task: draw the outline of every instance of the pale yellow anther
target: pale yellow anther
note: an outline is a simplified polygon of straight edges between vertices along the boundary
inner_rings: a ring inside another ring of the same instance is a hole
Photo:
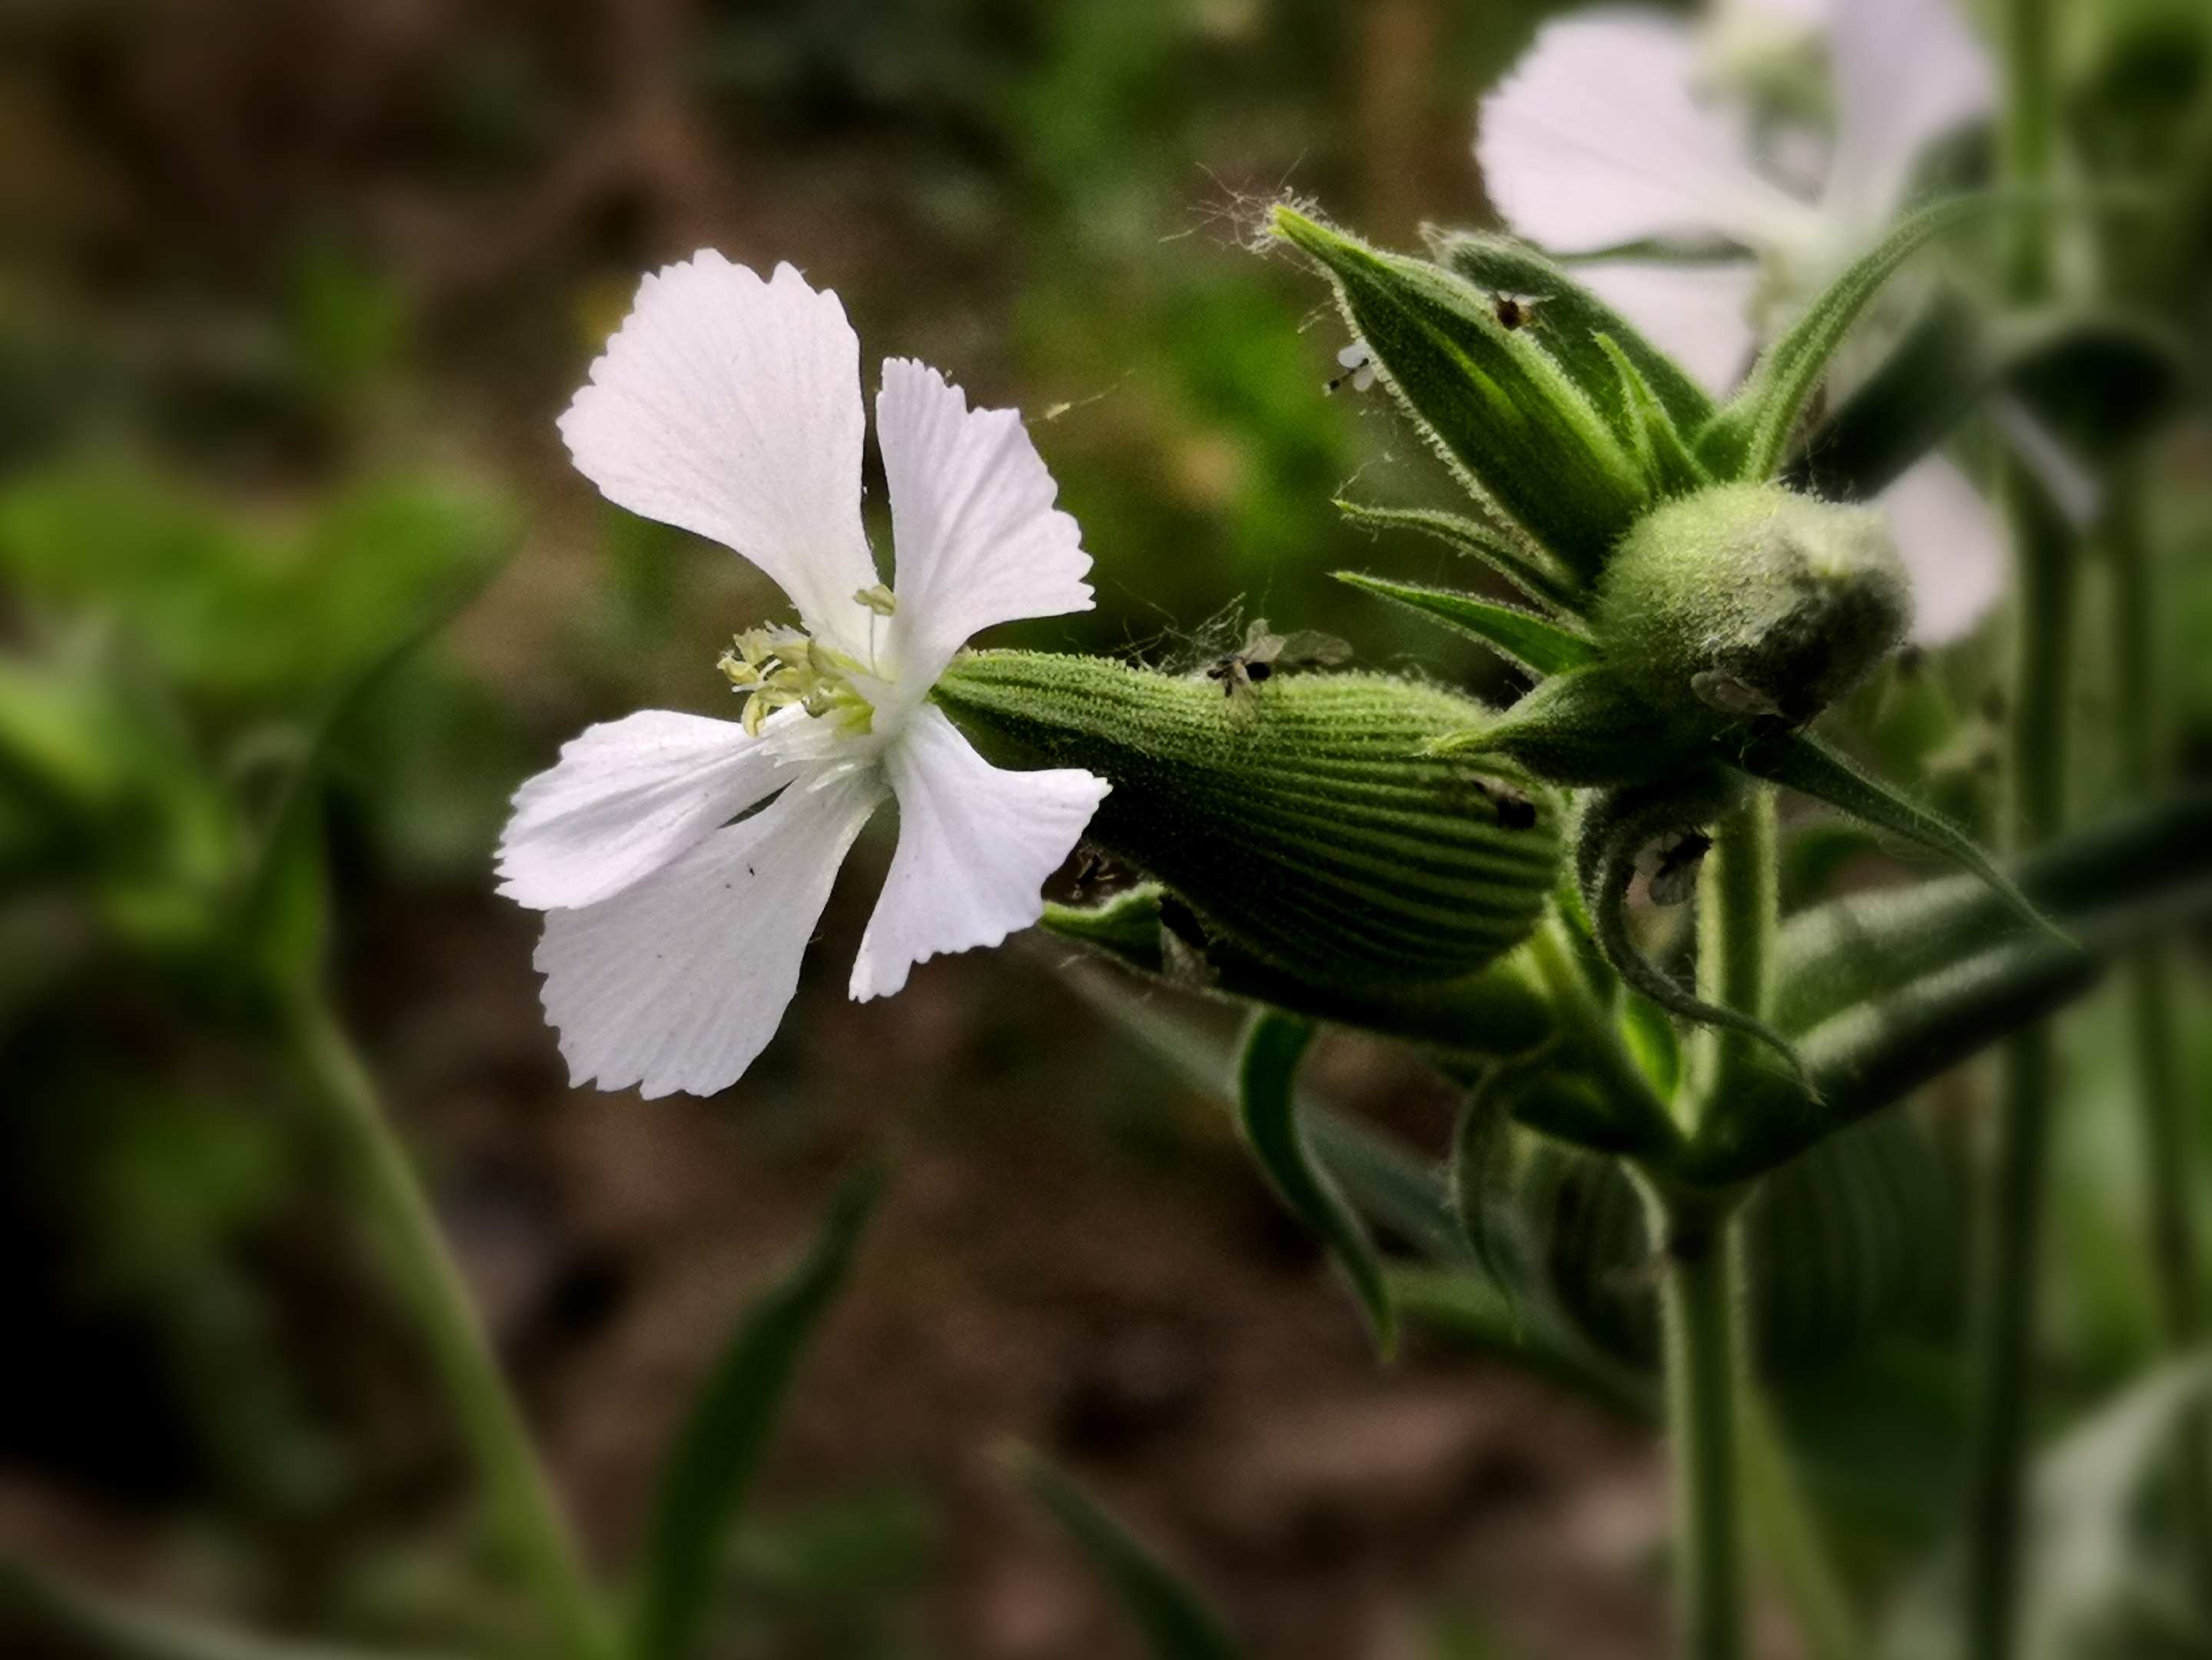
[[[879,583],[858,591],[853,596],[854,601],[878,616],[888,617],[895,614],[896,608],[896,598],[888,586]]]

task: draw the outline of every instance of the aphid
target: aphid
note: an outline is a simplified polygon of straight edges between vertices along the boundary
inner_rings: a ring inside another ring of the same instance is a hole
[[[1355,392],[1364,392],[1373,385],[1378,372],[1374,358],[1364,343],[1356,341],[1338,352],[1337,360],[1345,371],[1325,383],[1325,391],[1334,393],[1349,379]]]
[[[1474,789],[1492,802],[1499,828],[1515,831],[1533,829],[1538,822],[1538,809],[1533,798],[1517,788],[1488,779],[1469,776],[1468,781]]]
[[[1654,842],[1637,861],[1647,877],[1647,892],[1653,904],[1667,908],[1685,903],[1695,895],[1703,860],[1713,843],[1711,836],[1697,830],[1684,830]]]
[[[1537,310],[1545,296],[1499,292],[1493,295],[1493,313],[1499,325],[1508,331],[1514,331],[1536,320]]]
[[[1691,690],[1702,702],[1729,714],[1767,718],[1784,716],[1785,711],[1771,696],[1737,677],[1717,670],[1705,670],[1691,676]]]
[[[1308,666],[1337,666],[1352,657],[1352,647],[1335,636],[1313,630],[1302,630],[1287,636],[1273,634],[1263,617],[1251,623],[1241,649],[1220,656],[1205,670],[1206,678],[1221,683],[1231,719],[1241,723],[1249,720],[1256,711],[1255,688],[1279,671]]]
[[[1163,973],[1170,979],[1188,985],[1207,986],[1218,981],[1218,970],[1211,961],[1208,941],[1202,924],[1188,906],[1172,894],[1163,893],[1158,902]]]

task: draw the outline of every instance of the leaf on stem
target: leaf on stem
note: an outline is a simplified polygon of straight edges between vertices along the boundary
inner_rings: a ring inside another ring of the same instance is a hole
[[[1278,1197],[1320,1240],[1351,1283],[1366,1316],[1377,1350],[1386,1360],[1396,1353],[1395,1316],[1379,1257],[1365,1228],[1314,1157],[1297,1122],[1294,1086],[1297,1067],[1316,1032],[1312,1023],[1273,1011],[1261,1011],[1249,1025],[1238,1067],[1238,1119],[1246,1143]]]
[[[1540,675],[1558,674],[1598,661],[1599,648],[1586,637],[1527,611],[1459,592],[1395,582],[1355,572],[1335,572],[1335,579],[1419,612],[1462,634],[1491,646],[1516,664]]]
[[[1018,1446],[1009,1456],[1013,1472],[1030,1494],[1054,1515],[1094,1568],[1104,1578],[1141,1633],[1155,1660],[1243,1660],[1243,1652],[1223,1620],[1201,1596],[1165,1565],[1118,1517],[1066,1474],[1033,1450]]]
[[[1776,474],[1799,417],[1850,329],[1887,282],[1905,262],[1938,236],[1995,204],[1989,197],[1961,197],[1939,202],[1903,220],[1883,240],[1845,271],[1807,310],[1800,319],[1763,353],[1742,390],[1718,413],[1696,440],[1700,458],[1723,479],[1759,481]]]
[[[700,1648],[732,1530],[756,1477],[806,1348],[842,1284],[864,1227],[887,1181],[884,1164],[870,1159],[837,1190],[815,1238],[791,1270],[745,1311],[664,1460],[638,1596],[630,1652],[634,1660],[684,1660]]]
[[[2068,936],[2036,907],[1994,860],[1958,827],[1868,775],[1817,739],[1796,732],[1755,739],[1727,758],[1745,772],[1831,805],[1852,816],[1958,863],[1983,880],[2026,921],[2064,944]]]

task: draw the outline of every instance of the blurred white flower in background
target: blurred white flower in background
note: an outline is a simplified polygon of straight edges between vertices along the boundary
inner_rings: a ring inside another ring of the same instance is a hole
[[[1697,27],[1659,12],[1607,9],[1548,21],[1519,64],[1481,104],[1476,152],[1492,200],[1513,230],[1559,255],[1594,254],[1651,243],[1719,256],[1705,259],[1623,257],[1577,264],[1576,274],[1717,393],[1740,379],[1757,349],[1883,234],[1904,202],[1919,160],[1931,144],[1990,112],[1996,85],[1987,56],[1946,0],[1732,0]],[[1917,642],[1939,644],[1968,630],[2002,586],[2005,544],[1990,509],[1956,467],[1934,455],[1909,470],[1880,500],[1915,581]]]
[[[1088,555],[1017,414],[969,409],[963,392],[918,362],[886,360],[876,414],[898,553],[896,594],[882,586],[861,528],[860,481],[865,423],[856,338],[834,293],[815,291],[787,265],[768,281],[708,250],[644,279],[633,309],[559,424],[577,466],[617,504],[730,545],[781,586],[805,625],[743,635],[722,666],[747,701],[741,722],[652,710],[588,729],[519,791],[500,851],[501,892],[548,915],[535,962],[574,1083],[708,1094],[734,1083],[776,1031],[838,868],[861,828],[888,795],[900,808],[898,846],[850,977],[856,1000],[897,992],[913,964],[938,953],[996,944],[1042,914],[1041,885],[1069,854],[1109,786],[1080,769],[1009,772],[988,765],[927,696],[969,635],[995,623],[1089,609]]]

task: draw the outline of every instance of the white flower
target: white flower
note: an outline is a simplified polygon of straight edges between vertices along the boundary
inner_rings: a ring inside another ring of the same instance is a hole
[[[559,423],[576,465],[615,503],[730,545],[775,580],[794,603],[805,628],[748,634],[722,666],[748,698],[743,722],[652,710],[588,729],[519,791],[500,852],[501,892],[548,915],[535,962],[574,1083],[708,1094],[735,1082],[772,1037],[795,988],[802,956],[848,848],[886,795],[900,806],[897,848],[850,977],[856,1000],[898,991],[913,964],[938,953],[997,943],[1041,915],[1040,886],[1074,845],[1109,786],[1080,769],[1009,772],[988,765],[927,695],[971,634],[1002,621],[1089,609],[1089,557],[1016,413],[969,409],[963,392],[915,361],[886,360],[876,417],[898,550],[896,597],[882,587],[863,534],[860,500],[864,426],[857,341],[838,301],[781,265],[769,282],[708,250],[644,279],[633,310]]]
[[[1917,160],[1929,144],[1990,110],[1996,86],[1985,54],[1945,0],[1736,0],[1701,32],[1659,12],[1604,9],[1549,21],[1521,64],[1482,104],[1476,150],[1492,203],[1516,231],[1559,254],[1590,254],[1644,242],[1731,245],[1753,257],[1697,262],[1622,258],[1578,265],[1577,274],[1717,392],[1741,377],[1755,350],[1882,234],[1904,200]],[[2003,544],[1995,520],[1963,476],[1938,455],[1908,471],[1880,500],[1915,581],[1917,640],[1933,644],[1964,634],[1994,599],[2003,581]],[[1813,43],[1826,30],[1833,130],[1816,137],[1800,123],[1759,124],[1712,82]]]

